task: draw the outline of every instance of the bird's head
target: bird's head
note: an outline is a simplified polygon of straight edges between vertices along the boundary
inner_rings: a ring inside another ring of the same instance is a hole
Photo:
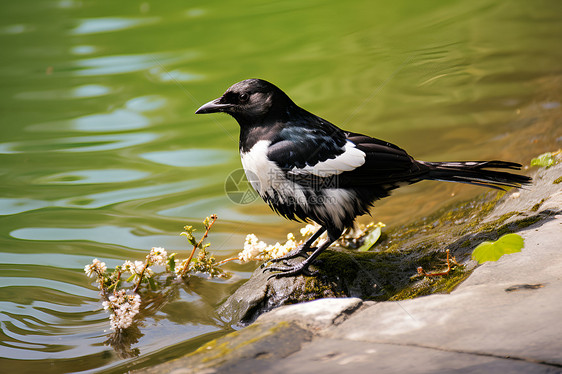
[[[264,80],[258,79],[248,79],[237,83],[228,88],[226,92],[220,97],[201,106],[195,113],[200,114],[222,112],[229,114],[236,119],[241,126],[256,124],[263,122],[271,115],[283,110],[289,105],[293,104],[286,94],[274,85]]]

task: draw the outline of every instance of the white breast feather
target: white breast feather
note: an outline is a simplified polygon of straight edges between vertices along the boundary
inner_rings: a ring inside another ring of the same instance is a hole
[[[241,154],[241,159],[247,178],[255,190],[263,197],[269,196],[271,197],[276,196],[279,203],[286,204],[290,204],[306,202],[306,198],[303,190],[304,187],[286,178],[284,172],[278,167],[276,163],[268,159],[267,154],[268,148],[271,143],[270,141],[262,140],[256,143],[249,151]]]
[[[247,178],[256,191],[263,196],[263,193],[271,187],[272,183],[270,176],[280,173],[281,171],[274,162],[270,161],[267,157],[267,151],[271,141],[261,140],[256,143],[248,152],[241,152],[241,161],[246,174]]]
[[[333,175],[337,175],[347,171],[351,171],[361,166],[365,163],[365,158],[366,156],[364,152],[356,148],[355,144],[349,141],[347,141],[344,147],[344,152],[336,157],[334,158],[319,162],[313,166],[306,165],[305,167],[301,168],[294,167],[290,172],[298,175],[305,173],[321,177],[329,177]]]
[[[247,152],[241,153],[241,160],[248,179],[256,191],[263,197],[270,196],[276,196],[278,203],[290,205],[299,205],[306,211],[314,210],[321,217],[325,220],[334,222],[337,226],[341,226],[347,212],[352,211],[357,203],[357,197],[352,193],[344,189],[331,188],[318,192],[287,179],[277,164],[266,157],[270,141],[263,140],[258,142]],[[325,177],[353,170],[365,163],[365,153],[357,149],[353,143],[347,142],[344,153],[335,158],[318,163],[314,167],[308,166],[301,169],[293,168],[290,172],[314,174],[321,177]],[[306,196],[316,195],[315,204],[309,204]]]

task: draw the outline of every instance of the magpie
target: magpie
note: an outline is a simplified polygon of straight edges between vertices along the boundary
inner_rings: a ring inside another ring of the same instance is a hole
[[[222,96],[203,105],[194,113],[198,114],[222,112],[231,115],[240,125],[239,147],[243,168],[252,186],[273,210],[290,220],[314,222],[320,225],[320,229],[296,250],[273,262],[283,261],[284,266],[271,266],[265,270],[276,271],[275,276],[312,275],[309,266],[320,254],[342,235],[345,229],[353,226],[356,217],[368,213],[376,200],[386,197],[396,188],[424,180],[433,180],[463,183],[499,189],[503,187],[519,187],[532,181],[527,176],[489,169],[520,169],[521,165],[513,162],[495,161],[429,162],[416,160],[405,151],[394,144],[365,135],[344,130],[298,106],[280,89],[273,84],[261,79],[247,79],[232,85]],[[285,260],[300,256],[306,259],[292,266]],[[328,237],[315,247],[311,246],[326,231]]]

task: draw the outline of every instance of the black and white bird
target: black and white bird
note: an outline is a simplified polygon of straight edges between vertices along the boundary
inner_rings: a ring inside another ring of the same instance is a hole
[[[464,183],[500,189],[504,187],[519,187],[530,182],[530,177],[490,169],[520,169],[520,164],[502,161],[429,162],[415,160],[404,150],[393,144],[364,135],[343,130],[329,122],[299,107],[279,87],[260,79],[247,79],[233,85],[220,97],[201,106],[195,114],[222,112],[231,115],[240,125],[239,148],[243,167],[252,186],[273,210],[291,220],[314,221],[322,227],[295,251],[279,260],[302,256],[306,259],[296,265],[274,266],[266,269],[279,272],[276,276],[289,276],[301,273],[310,274],[308,268],[318,255],[340,237],[345,229],[352,226],[357,216],[367,213],[376,200],[389,196],[391,191],[401,186],[425,180],[435,180]],[[327,239],[321,242],[316,249],[310,246],[327,230]]]

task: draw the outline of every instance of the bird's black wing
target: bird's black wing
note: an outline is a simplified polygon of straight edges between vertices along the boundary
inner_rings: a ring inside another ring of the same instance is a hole
[[[340,174],[354,170],[365,163],[365,153],[357,149],[354,144],[346,139],[346,133],[328,122],[315,116],[305,121],[290,123],[281,130],[276,138],[270,145],[268,149],[268,158],[276,163],[285,174],[285,177],[303,185],[317,189],[337,186],[335,181]]]
[[[361,166],[351,171],[345,172],[339,177],[341,187],[357,187],[371,185],[382,185],[391,184],[408,181],[416,181],[423,179],[423,175],[427,174],[429,168],[417,162],[405,151],[394,144],[364,135],[355,133],[347,132],[346,139],[354,144],[357,149],[365,153],[365,163]]]
[[[269,159],[275,161],[282,169],[287,171],[296,168],[304,168],[307,166],[313,166],[328,159],[336,157],[344,152],[345,138],[344,134],[332,134],[322,129],[316,128],[289,126],[281,130],[276,138],[269,147],[268,152]]]
[[[273,161],[285,172],[287,177],[294,180],[303,185],[326,187],[335,186],[344,188],[391,184],[403,181],[414,180],[427,172],[427,167],[418,163],[402,149],[390,143],[357,133],[345,132],[329,122],[303,110],[292,114],[292,120],[286,123],[270,145],[268,151],[268,158]]]

